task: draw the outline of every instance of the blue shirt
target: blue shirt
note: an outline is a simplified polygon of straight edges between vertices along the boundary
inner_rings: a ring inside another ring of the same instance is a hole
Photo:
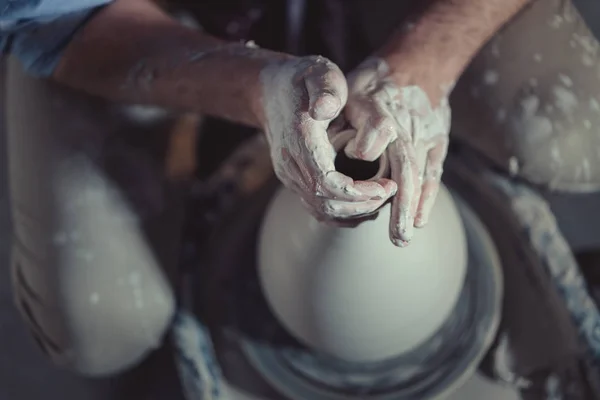
[[[110,2],[112,0],[0,0],[0,51],[4,54],[10,53],[19,59],[30,74],[41,77],[50,76],[53,72],[63,52],[73,35],[90,17],[94,11]]]

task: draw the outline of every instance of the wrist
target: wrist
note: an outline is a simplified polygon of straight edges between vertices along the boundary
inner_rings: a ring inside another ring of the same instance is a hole
[[[389,68],[389,76],[400,84],[414,83],[429,81],[436,85],[448,85],[458,79],[478,49],[473,46],[469,47],[463,41],[445,36],[441,27],[431,27],[428,20],[414,23],[410,30],[406,30],[397,34],[381,49],[375,55],[384,60]]]
[[[449,95],[459,77],[463,69],[462,65],[459,61],[441,60],[437,55],[429,54],[423,52],[414,54],[404,53],[396,53],[388,55],[384,55],[380,58],[387,64],[388,70],[388,79],[400,87],[417,86],[424,90],[428,95],[432,104],[436,104]]]
[[[279,116],[274,115],[274,110],[282,106],[281,102],[292,101],[295,96],[295,88],[293,87],[294,77],[297,71],[297,65],[302,59],[297,56],[286,55],[279,59],[273,59],[263,65],[259,72],[256,80],[257,86],[256,94],[250,101],[251,107],[260,127],[265,133],[268,131],[270,123]]]

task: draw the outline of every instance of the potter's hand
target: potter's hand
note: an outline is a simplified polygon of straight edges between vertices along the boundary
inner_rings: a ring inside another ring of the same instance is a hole
[[[425,226],[439,188],[443,165],[447,150],[450,125],[450,110],[447,98],[448,88],[441,90],[429,90],[410,74],[391,76],[385,60],[372,58],[363,63],[348,77],[349,97],[345,116],[358,132],[356,138],[351,141],[346,148],[347,155],[354,158],[370,161],[376,159],[387,149],[391,170],[391,178],[398,186],[396,194],[393,199],[390,226],[390,238],[397,246],[405,246],[411,239],[415,226],[420,227]]]
[[[347,84],[344,76],[336,65],[321,57],[306,57],[288,60],[266,67],[261,74],[263,88],[264,126],[269,145],[275,172],[283,184],[301,196],[304,204],[317,219],[328,221],[359,217],[372,214],[395,192],[395,185],[389,179],[371,182],[356,181],[336,171],[334,166],[335,152],[328,138],[327,129],[332,120],[337,117],[347,101]]]

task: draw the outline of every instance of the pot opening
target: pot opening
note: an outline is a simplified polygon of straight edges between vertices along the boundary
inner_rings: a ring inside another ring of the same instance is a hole
[[[356,134],[355,130],[350,129],[341,132],[333,136],[331,140],[334,149],[337,153],[334,164],[337,171],[355,180],[365,181],[370,180],[374,180],[382,178],[387,178],[389,174],[389,162],[385,151],[381,157],[374,161],[364,161],[351,158],[346,155],[344,149],[348,143]]]
[[[339,151],[335,159],[335,166],[336,170],[349,177],[355,180],[365,181],[374,178],[378,174],[380,167],[380,160],[378,159],[372,162],[354,159],[347,156],[344,151]]]

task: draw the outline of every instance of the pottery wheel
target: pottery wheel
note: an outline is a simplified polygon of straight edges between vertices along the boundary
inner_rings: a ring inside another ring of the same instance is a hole
[[[195,283],[195,314],[207,324],[213,338],[218,359],[226,379],[232,384],[247,392],[269,400],[393,400],[442,398],[464,383],[474,372],[494,339],[500,316],[502,281],[499,259],[494,246],[484,226],[463,201],[453,193],[466,229],[469,253],[469,264],[463,292],[451,316],[436,334],[416,349],[397,358],[373,364],[352,364],[316,353],[302,345],[285,330],[270,311],[262,294],[255,263],[258,231],[266,208],[278,182],[273,181],[256,194],[251,200],[239,205],[223,223],[210,240]]]

